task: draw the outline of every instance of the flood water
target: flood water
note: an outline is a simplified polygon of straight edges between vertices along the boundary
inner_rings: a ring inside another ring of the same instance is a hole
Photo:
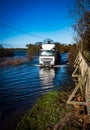
[[[61,90],[66,86],[71,85],[72,82],[71,73],[69,73],[69,67],[66,63],[68,60],[68,54],[66,53],[62,54],[61,55],[60,67],[56,68],[46,69],[48,68],[41,68],[37,66],[33,66],[32,64],[39,64],[38,58],[36,58],[29,62],[21,65],[19,66],[12,66],[4,67],[0,68],[0,130],[15,130],[15,128],[17,124],[18,120],[19,122],[21,118],[27,111],[27,110],[31,109],[38,99],[40,97],[50,91],[55,90]]]

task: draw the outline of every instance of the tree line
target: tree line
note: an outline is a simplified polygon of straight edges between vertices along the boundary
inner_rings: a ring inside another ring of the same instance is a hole
[[[26,50],[28,55],[29,58],[30,56],[30,59],[37,55],[39,55],[39,52],[42,47],[41,47],[43,43],[44,42],[37,42],[34,44],[31,43],[26,45],[27,48],[22,49],[24,48],[4,48],[1,44],[0,47],[0,57],[10,57],[14,56],[14,50]],[[55,46],[56,46],[56,50],[61,53],[69,52],[71,49],[72,48],[74,48],[72,47],[76,45],[74,44],[63,44],[58,42],[54,42]],[[51,44],[50,40],[48,43],[49,44]]]
[[[6,57],[10,57],[14,56],[14,54],[13,50],[9,48],[4,48],[1,44],[0,46],[0,58]]]
[[[30,44],[32,43],[26,45],[27,49],[28,56],[31,57],[32,57],[39,54],[39,52],[42,47],[41,47],[43,43],[42,42],[38,42],[34,44]],[[76,46],[76,44],[65,44],[57,42],[52,42],[55,44],[56,48],[56,49],[59,53],[63,53],[70,52],[72,49],[73,48],[77,47]],[[51,44],[49,40],[48,44]]]

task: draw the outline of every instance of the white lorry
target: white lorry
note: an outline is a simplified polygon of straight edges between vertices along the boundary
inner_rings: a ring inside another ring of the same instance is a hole
[[[42,44],[42,49],[40,50],[39,57],[39,64],[42,66],[49,66],[53,67],[54,66],[56,61],[58,57],[57,58],[57,53],[55,48],[55,44]]]

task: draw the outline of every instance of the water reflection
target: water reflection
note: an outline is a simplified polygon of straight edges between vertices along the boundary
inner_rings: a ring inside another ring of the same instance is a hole
[[[43,86],[47,86],[48,84],[48,88],[54,87],[54,80],[53,80],[55,76],[55,72],[54,68],[41,68],[39,71],[39,73],[40,81]]]
[[[41,68],[39,71],[39,76],[40,80],[41,88],[43,87],[43,89],[48,89],[53,88],[54,90],[58,90],[65,89],[65,87],[68,87],[71,83],[71,77],[72,76],[68,75],[68,66],[66,65],[62,65],[57,68]]]

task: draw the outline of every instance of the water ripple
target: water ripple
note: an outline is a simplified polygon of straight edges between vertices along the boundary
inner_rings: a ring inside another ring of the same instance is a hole
[[[41,69],[37,66],[32,66],[29,64],[38,64],[38,59],[33,59],[30,63],[24,64],[19,66],[5,67],[0,68],[0,112],[3,113],[2,115],[4,115],[4,113],[7,113],[7,115],[9,111],[13,113],[14,111],[14,109],[21,109],[25,107],[30,108],[40,96],[54,89],[60,89],[61,84],[62,85],[65,85],[68,80],[70,81],[71,79],[70,75],[68,75],[67,70],[67,66],[64,66],[60,68],[45,69],[43,68]],[[64,54],[64,60],[62,57],[62,60],[64,63],[66,59],[67,61],[67,56],[66,58]]]

